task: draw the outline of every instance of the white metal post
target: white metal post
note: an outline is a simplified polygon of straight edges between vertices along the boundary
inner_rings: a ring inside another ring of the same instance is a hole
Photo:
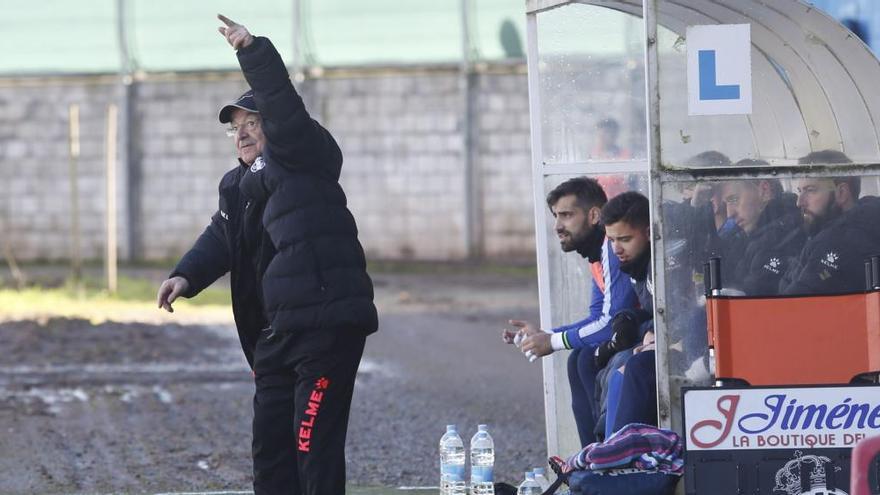
[[[655,359],[657,386],[658,421],[661,426],[671,427],[669,376],[668,372],[665,279],[663,260],[664,246],[662,213],[661,215],[662,193],[659,170],[661,155],[660,128],[659,60],[658,52],[657,0],[644,0],[643,13],[645,31],[646,109],[648,154],[650,169],[649,193],[652,206],[651,210],[652,260],[654,287],[654,323],[656,344]]]
[[[547,228],[546,215],[544,208],[544,175],[540,91],[537,42],[537,14],[528,14],[527,19],[527,56],[531,143],[533,195],[536,232],[535,238],[540,312],[540,327],[549,329],[552,325],[550,307],[551,292],[550,285],[548,240],[544,234]],[[559,452],[559,415],[556,385],[559,379],[554,366],[554,359],[543,359],[544,403],[548,452]]]
[[[118,113],[118,108],[114,103],[108,106],[107,115],[106,144],[106,171],[105,176],[106,186],[105,217],[106,221],[105,230],[106,239],[105,250],[105,273],[108,292],[115,294],[117,290],[117,229],[116,172]]]

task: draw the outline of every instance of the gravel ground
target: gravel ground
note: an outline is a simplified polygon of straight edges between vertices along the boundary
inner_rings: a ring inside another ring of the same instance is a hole
[[[0,489],[0,493],[147,493],[214,490],[247,490],[250,485],[250,435],[252,380],[231,325],[140,322],[108,322],[97,325],[74,319],[0,322]],[[536,289],[533,276],[473,272],[448,274],[376,275],[381,330],[369,338],[352,405],[347,455],[349,480],[353,485],[391,487],[437,485],[436,447],[446,423],[456,423],[467,437],[474,432],[478,423],[488,423],[496,444],[496,479],[514,483],[526,468],[543,464],[545,456],[543,404],[540,368],[500,342],[499,331],[509,317],[537,318]]]

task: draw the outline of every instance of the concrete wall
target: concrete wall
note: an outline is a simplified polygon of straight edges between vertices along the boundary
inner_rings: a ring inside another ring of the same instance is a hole
[[[80,224],[82,235],[82,250],[87,256],[98,257],[103,245],[104,178],[103,167],[106,105],[117,95],[114,86],[79,78],[52,85],[23,83],[0,87],[0,175],[0,241],[10,244],[18,257],[24,259],[60,259],[70,255],[71,190],[68,154],[68,104],[74,102],[80,103],[81,141],[81,154],[78,164],[77,184],[80,192]]]
[[[359,225],[361,241],[370,257],[389,259],[461,259],[468,256],[466,237],[466,153],[472,153],[475,191],[471,214],[475,221],[477,255],[531,260],[534,253],[527,84],[523,66],[500,66],[481,70],[473,79],[473,148],[465,150],[462,84],[455,67],[408,68],[385,70],[330,71],[297,85],[313,115],[334,133],[345,154],[342,182]],[[120,171],[118,199],[120,255],[150,261],[176,257],[184,252],[208,222],[217,205],[216,188],[222,173],[236,165],[233,147],[216,118],[217,109],[247,88],[239,73],[152,74],[140,77],[131,88],[131,139],[119,156],[128,155],[128,167]],[[0,79],[0,172],[0,235],[23,260],[59,260],[70,256],[71,206],[68,155],[68,104],[81,105],[81,156],[78,163],[77,185],[79,189],[83,257],[97,259],[103,253],[105,200],[104,165],[107,104],[118,102],[122,91],[111,76]]]

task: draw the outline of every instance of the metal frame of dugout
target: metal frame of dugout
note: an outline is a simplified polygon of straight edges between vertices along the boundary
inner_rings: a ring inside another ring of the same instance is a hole
[[[682,342],[678,308],[671,302],[666,272],[674,257],[674,246],[668,246],[668,225],[676,220],[661,204],[679,199],[690,187],[713,180],[776,178],[789,185],[792,178],[860,175],[864,190],[875,195],[880,188],[880,98],[875,90],[880,80],[880,64],[864,43],[832,18],[798,0],[527,0],[528,66],[537,258],[542,329],[576,320],[588,305],[589,269],[583,261],[560,253],[553,236],[552,219],[543,198],[560,181],[578,175],[598,176],[625,189],[641,189],[651,200],[659,424],[682,431],[681,388],[711,385],[711,374],[692,373],[688,362],[676,362],[670,349]],[[751,112],[738,114],[689,115],[687,96],[687,41],[688,26],[747,24],[750,30]],[[543,361],[548,452],[568,455],[579,447],[571,412],[564,352]],[[591,149],[598,123],[610,117],[617,121],[621,153],[608,155]],[[854,163],[798,165],[798,157],[824,149],[844,151]],[[735,161],[745,158],[767,162],[741,167],[696,162],[691,158],[707,150],[719,151]],[[690,344],[695,352],[709,352],[704,339]]]

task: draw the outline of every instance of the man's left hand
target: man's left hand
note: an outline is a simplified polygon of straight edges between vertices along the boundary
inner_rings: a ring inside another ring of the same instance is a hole
[[[551,344],[551,334],[544,332],[538,332],[529,336],[523,341],[522,350],[527,356],[532,355],[532,356],[541,357],[551,354],[553,351]]]
[[[237,51],[250,45],[253,41],[253,37],[244,26],[233,21],[222,14],[218,14],[218,19],[224,23],[225,27],[222,26],[218,28],[219,32],[224,36],[229,44]]]

